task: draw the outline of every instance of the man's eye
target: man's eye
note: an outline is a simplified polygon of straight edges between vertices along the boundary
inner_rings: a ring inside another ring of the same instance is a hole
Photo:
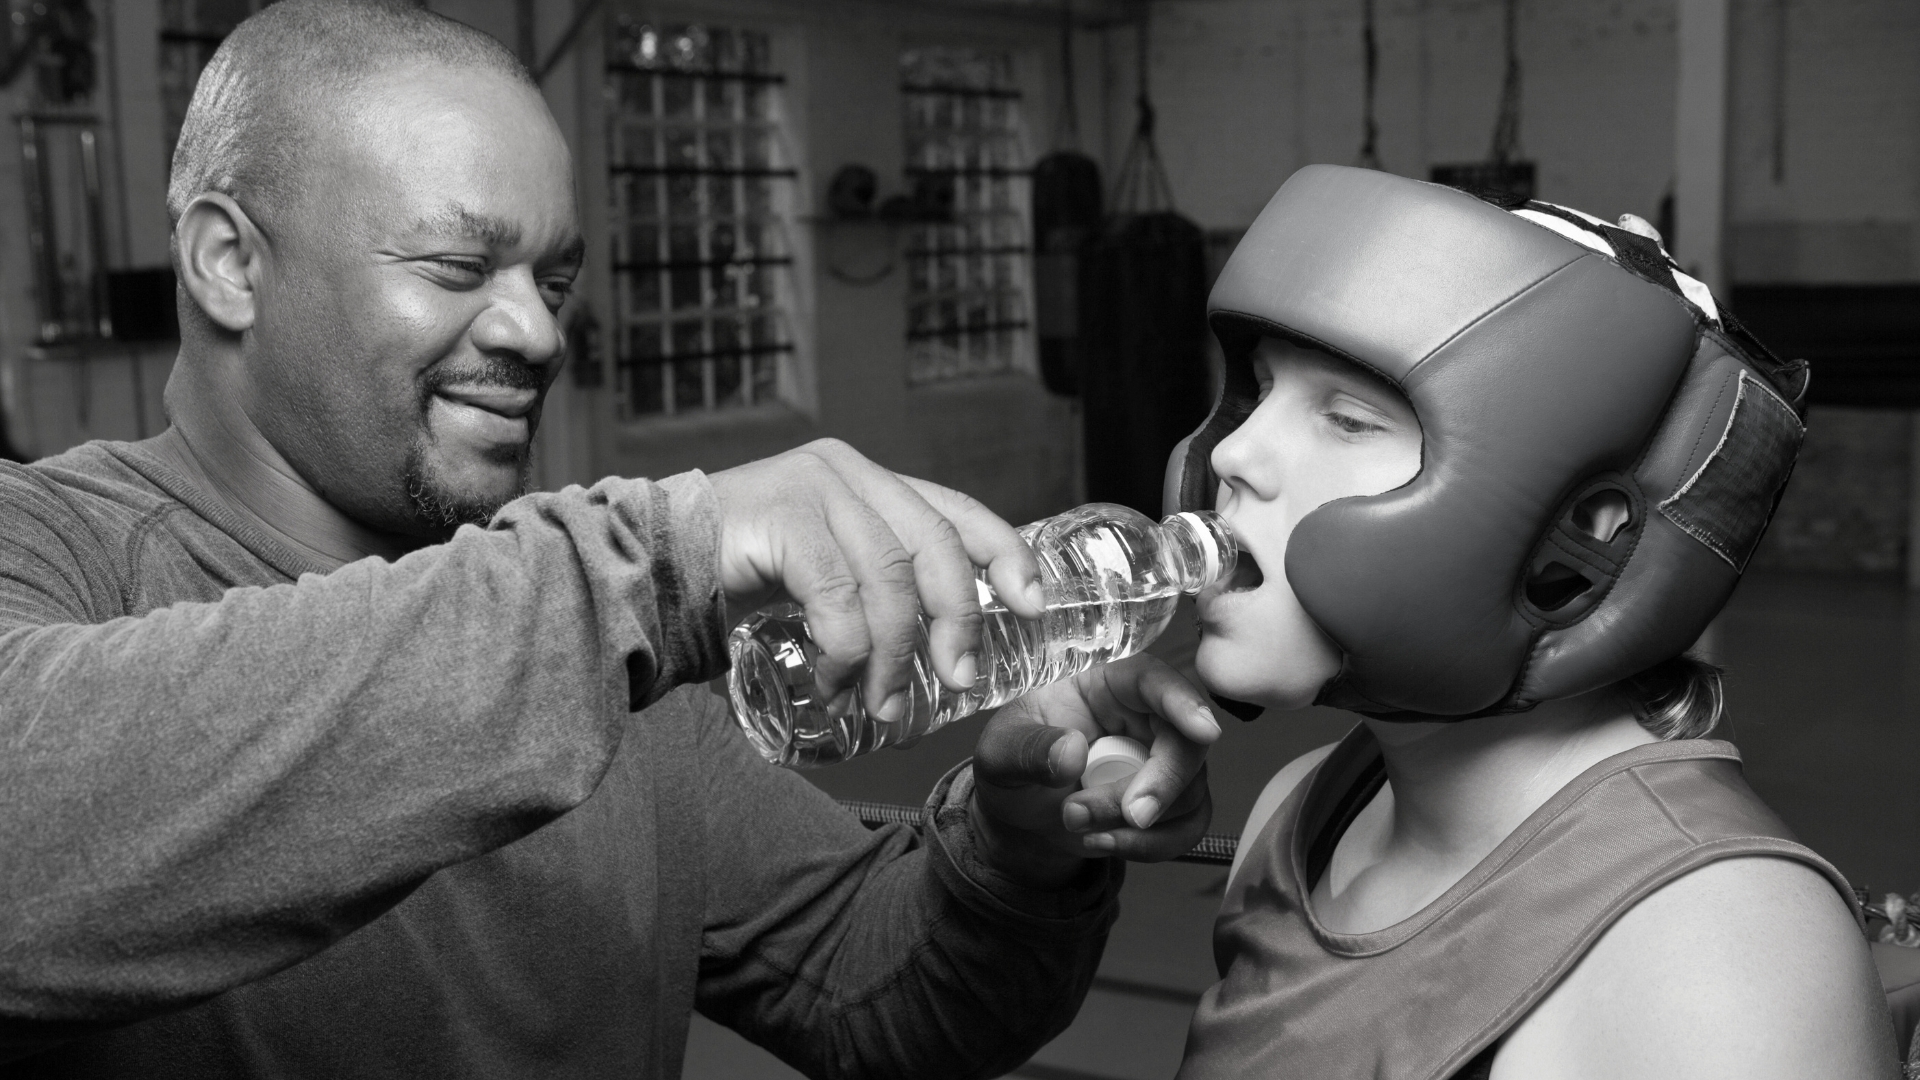
[[[570,296],[575,285],[572,281],[564,279],[553,279],[541,283],[541,288],[546,300],[550,307],[556,310],[563,305]]]
[[[477,259],[441,257],[430,260],[438,267],[446,271],[459,280],[477,282],[488,274],[486,262]]]

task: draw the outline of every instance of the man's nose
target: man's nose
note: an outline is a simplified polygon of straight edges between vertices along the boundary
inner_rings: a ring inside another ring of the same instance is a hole
[[[533,367],[557,367],[565,353],[565,336],[554,314],[548,307],[531,272],[523,268],[512,268],[496,274],[493,284],[493,301],[472,325],[473,342],[478,349],[489,354],[510,354]]]

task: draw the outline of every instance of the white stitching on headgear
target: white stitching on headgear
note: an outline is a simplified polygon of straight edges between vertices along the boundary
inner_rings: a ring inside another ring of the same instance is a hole
[[[1709,288],[1702,282],[1676,268],[1670,270],[1677,286],[1685,298],[1702,312],[1705,317],[1717,326],[1721,325],[1721,320],[1716,303]]]
[[[1522,207],[1508,211],[1604,255],[1618,259],[1618,252],[1605,233],[1608,223],[1575,208],[1534,200],[1589,224],[1592,229],[1585,229],[1561,217]],[[1648,238],[1653,239],[1681,296],[1703,318],[1717,328],[1723,325],[1716,301],[1705,284],[1681,270],[1656,233]]]
[[[1529,209],[1522,208],[1510,211],[1515,215],[1546,228],[1595,251],[1616,258],[1616,250],[1602,235],[1582,229],[1561,218]]]

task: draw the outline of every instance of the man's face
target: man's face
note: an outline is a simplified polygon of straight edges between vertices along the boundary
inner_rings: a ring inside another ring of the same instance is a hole
[[[419,65],[378,75],[351,100],[328,109],[316,124],[298,195],[275,214],[254,326],[244,338],[247,414],[301,476],[348,516],[379,530],[431,539],[464,522],[481,522],[523,489],[540,404],[564,357],[564,338],[555,316],[572,284],[582,257],[568,149],[541,99],[533,90],[485,70]]]

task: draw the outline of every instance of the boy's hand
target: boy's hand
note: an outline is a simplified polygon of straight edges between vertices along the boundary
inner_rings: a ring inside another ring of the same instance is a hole
[[[1071,879],[1085,859],[1115,855],[1135,861],[1164,861],[1190,850],[1210,823],[1211,807],[1204,766],[1205,750],[1221,733],[1202,693],[1159,659],[1144,655],[1094,668],[1076,677],[1037,690],[1001,709],[983,731],[975,752],[973,818],[982,856],[1003,873],[1036,886],[1055,887]],[[1078,788],[1091,740],[1117,733],[1151,747],[1147,763],[1130,779],[1086,791]]]

